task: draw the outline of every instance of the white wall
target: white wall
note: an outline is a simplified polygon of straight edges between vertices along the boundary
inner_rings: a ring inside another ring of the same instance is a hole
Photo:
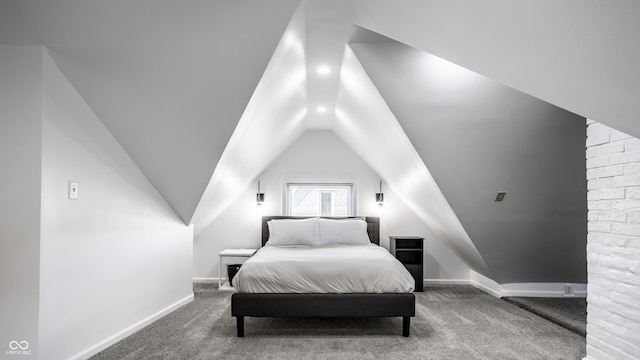
[[[588,121],[587,138],[588,222],[587,268],[588,278],[587,359],[640,359],[640,344],[637,339],[640,332],[640,306],[638,300],[640,293],[640,140],[596,122]]]
[[[59,359],[90,355],[145,322],[192,299],[191,269],[192,253],[192,228],[185,225],[142,174],[126,153],[60,71],[49,55],[44,56],[44,89],[42,131],[42,210],[40,316],[40,359]],[[68,181],[79,181],[79,200],[67,199]]]
[[[32,357],[37,357],[38,339],[39,248],[40,238],[40,191],[41,157],[42,47],[16,46],[8,46],[0,45],[0,310],[0,358],[12,356],[5,353],[12,350],[8,345],[13,341],[30,343],[26,351],[31,351]]]
[[[265,193],[265,203],[259,207],[255,203],[255,195],[257,191],[257,181],[252,184],[238,199],[194,240],[194,279],[218,278],[218,253],[226,248],[260,247],[260,216],[265,215],[278,215],[284,212],[283,197],[286,181],[352,181],[356,183],[358,215],[381,216],[381,245],[388,248],[389,244],[388,235],[417,235],[425,237],[425,279],[450,280],[469,280],[469,268],[445,246],[443,242],[388,188],[383,184],[385,204],[381,215],[375,200],[375,193],[379,191],[379,176],[374,172],[339,138],[331,131],[316,130],[306,132],[299,138],[257,178],[261,181],[261,191]]]

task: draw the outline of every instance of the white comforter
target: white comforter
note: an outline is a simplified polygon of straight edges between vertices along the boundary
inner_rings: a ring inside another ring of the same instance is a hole
[[[260,293],[406,293],[414,291],[414,280],[405,267],[385,249],[373,244],[359,246],[307,247],[286,247],[264,246],[243,264],[233,280],[233,285],[237,292]]]

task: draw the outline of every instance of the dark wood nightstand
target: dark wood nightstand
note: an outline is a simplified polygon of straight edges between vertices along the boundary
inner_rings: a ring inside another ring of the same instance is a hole
[[[419,292],[423,292],[423,252],[424,248],[423,243],[424,238],[415,236],[390,236],[390,240],[391,254],[395,256],[407,269],[415,280],[415,291]]]

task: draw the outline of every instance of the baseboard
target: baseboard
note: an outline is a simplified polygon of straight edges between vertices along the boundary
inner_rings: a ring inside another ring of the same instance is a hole
[[[192,279],[194,283],[218,283],[218,278],[208,277],[195,277]],[[221,280],[226,281],[225,277]]]
[[[120,341],[139,330],[159,319],[177,309],[193,301],[194,297],[193,292],[192,294],[138,322],[108,338],[70,357],[69,359],[86,359],[96,354],[114,344]]]
[[[587,284],[571,283],[510,283],[510,284],[501,284],[501,293],[503,297],[515,296],[522,297],[541,297],[564,298],[585,298],[587,295]]]
[[[470,283],[469,279],[423,279],[423,284],[426,285],[469,285]]]
[[[500,284],[489,278],[472,270],[470,278],[470,284],[496,297],[508,297],[512,296],[523,297],[542,297],[565,298],[583,298],[587,296],[587,284],[571,283],[516,283]]]
[[[501,290],[501,285],[495,281],[475,271],[471,270],[470,279],[470,284],[479,289],[484,291],[493,296],[498,298],[502,297]]]

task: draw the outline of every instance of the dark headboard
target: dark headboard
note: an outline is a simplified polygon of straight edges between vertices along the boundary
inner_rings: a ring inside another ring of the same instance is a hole
[[[379,233],[380,217],[373,217],[353,216],[351,217],[324,217],[322,218],[335,219],[347,219],[351,218],[362,219],[367,222],[367,232],[370,239],[373,244],[380,245]],[[310,218],[312,217],[296,216],[262,216],[262,246],[265,245],[269,238],[269,231],[268,227],[267,222],[274,219],[301,219]]]

